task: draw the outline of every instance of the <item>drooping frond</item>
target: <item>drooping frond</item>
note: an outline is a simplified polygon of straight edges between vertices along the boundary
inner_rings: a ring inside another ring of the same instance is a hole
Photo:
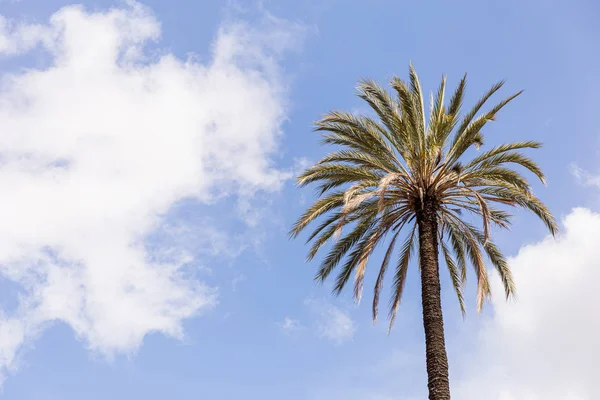
[[[343,205],[344,195],[344,191],[340,191],[330,194],[329,196],[323,197],[318,200],[310,207],[303,214],[294,225],[290,233],[291,236],[295,238],[308,224],[320,216]]]
[[[375,285],[374,292],[373,304],[372,306],[373,320],[374,324],[377,320],[379,300],[381,290],[383,286],[383,282],[395,245],[397,238],[401,232],[399,229],[394,235],[389,245],[380,268],[377,279]]]
[[[459,302],[459,305],[464,318],[466,314],[466,310],[462,290],[463,292],[463,284],[461,272],[454,259],[449,248],[440,237],[440,241],[444,258],[449,271],[452,283]]]
[[[415,245],[416,240],[415,239],[417,228],[417,224],[415,223],[403,245],[401,251],[398,261],[394,278],[392,293],[392,298],[390,306],[390,312],[389,316],[390,322],[388,332],[392,329],[402,296],[409,264]]]
[[[541,148],[542,144],[540,142],[530,141],[524,141],[518,142],[509,143],[497,146],[479,155],[472,159],[464,168],[468,169],[476,167],[481,163],[487,161],[488,159],[509,151],[524,149],[526,148],[537,149]]]
[[[456,238],[461,241],[466,254],[473,267],[477,281],[477,294],[476,298],[477,311],[480,312],[483,306],[484,301],[491,295],[491,290],[487,270],[485,266],[485,262],[480,247],[481,243],[478,238],[466,223],[451,213],[444,213],[444,223]]]
[[[322,262],[315,279],[320,281],[324,281],[352,247],[360,241],[375,224],[375,221],[369,218],[363,218],[352,231],[338,241],[329,252]]]

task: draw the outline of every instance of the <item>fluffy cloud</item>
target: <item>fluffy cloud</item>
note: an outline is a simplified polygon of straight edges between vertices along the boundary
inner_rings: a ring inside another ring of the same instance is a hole
[[[148,9],[132,1],[123,7],[91,13],[80,7],[63,7],[44,24],[22,24],[0,19],[0,52],[4,57],[42,50],[48,57],[47,66],[3,74],[0,89],[0,222],[0,274],[20,288],[19,306],[5,311],[0,322],[0,368],[12,368],[20,347],[36,335],[51,321],[63,321],[94,350],[107,355],[136,350],[148,332],[159,332],[176,337],[182,336],[181,321],[217,304],[217,291],[193,278],[193,256],[179,247],[176,240],[168,246],[147,246],[147,237],[167,223],[164,218],[173,205],[185,198],[208,204],[226,196],[238,195],[246,201],[257,191],[275,191],[288,176],[272,166],[271,155],[276,152],[280,126],[285,117],[285,93],[277,65],[278,56],[297,36],[293,26],[267,16],[259,28],[235,22],[221,27],[212,45],[211,62],[201,63],[192,58],[183,60],[170,53],[146,51],[149,45],[160,38],[161,25]]]
[[[550,239],[523,247],[515,257],[510,260],[518,290],[518,301],[506,303],[500,295],[494,298],[494,315],[484,323],[473,345],[477,348],[476,352],[462,360],[461,378],[453,386],[455,397],[463,399],[518,400],[593,400],[600,397],[597,381],[600,371],[597,356],[600,352],[600,310],[594,297],[600,280],[600,247],[597,242],[600,237],[600,214],[584,209],[575,209],[565,218],[563,234],[556,240]],[[501,293],[499,286],[494,292]]]

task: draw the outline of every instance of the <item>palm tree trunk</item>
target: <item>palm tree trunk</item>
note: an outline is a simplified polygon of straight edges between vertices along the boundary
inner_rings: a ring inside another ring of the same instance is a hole
[[[417,216],[419,231],[419,248],[421,273],[423,317],[426,347],[426,363],[428,378],[429,400],[450,400],[448,362],[445,344],[439,273],[438,252],[437,220],[435,203],[430,200],[425,200],[423,209]]]

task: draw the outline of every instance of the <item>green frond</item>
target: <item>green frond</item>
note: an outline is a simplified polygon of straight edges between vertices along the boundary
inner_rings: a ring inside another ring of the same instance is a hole
[[[374,290],[373,304],[372,306],[373,320],[374,324],[377,320],[379,300],[380,294],[383,287],[383,280],[389,264],[390,259],[394,249],[396,241],[401,231],[399,229],[394,235],[388,247],[381,265],[375,285]]]
[[[486,200],[506,204],[515,207],[526,209],[534,213],[546,226],[552,235],[555,237],[559,230],[558,225],[548,208],[535,196],[529,192],[525,193],[515,190],[510,190],[516,188],[496,186],[498,187],[483,187],[478,190]]]
[[[320,185],[316,187],[316,194],[319,196],[327,195],[331,193],[330,191],[337,188],[342,187],[353,182],[355,184],[351,186],[359,185],[354,181],[336,180],[330,179],[332,180],[324,180]],[[365,180],[360,182],[361,187],[366,190],[372,187],[376,186],[376,182],[373,180]]]
[[[386,127],[389,132],[397,132],[402,125],[402,122],[394,107],[396,107],[395,102],[388,92],[377,83],[375,81],[368,79],[362,79],[357,88],[360,98],[364,100],[375,112],[379,118]]]
[[[421,135],[425,136],[425,129],[426,125],[424,104],[422,91],[418,76],[411,61],[409,68],[409,77],[411,85],[411,91],[413,95],[416,106],[418,127]],[[423,144],[425,143],[425,139],[423,136]]]
[[[474,167],[479,168],[488,168],[498,166],[507,163],[512,163],[520,165],[535,175],[544,185],[546,182],[544,174],[539,166],[531,159],[517,152],[504,152],[487,158],[483,161],[480,162]]]
[[[398,106],[402,114],[402,130],[398,132],[407,143],[407,162],[412,163],[415,161],[420,149],[422,148],[423,135],[419,131],[419,126],[417,108],[415,103],[413,94],[404,81],[396,77],[393,77],[390,83],[397,93],[398,99]]]
[[[500,81],[492,86],[477,102],[472,108],[465,116],[462,121],[457,130],[457,134],[459,134],[465,130],[471,123],[481,108],[493,94],[497,92],[504,84],[504,81]]]
[[[532,141],[522,141],[520,142],[516,142],[504,144],[495,147],[485,152],[474,158],[468,163],[466,164],[465,169],[470,169],[475,167],[487,159],[503,153],[510,151],[523,149],[527,148],[538,149],[542,147],[542,145],[540,142]]]
[[[384,128],[371,119],[366,117],[356,117],[349,113],[338,111],[331,111],[315,123],[315,131],[322,132],[322,143],[326,144],[343,146],[352,149],[366,153],[374,157],[380,158],[380,163],[384,163],[388,169],[393,169],[397,160],[392,149],[385,139],[389,135]]]
[[[356,286],[355,290],[362,291],[362,279],[368,258],[378,242],[379,238],[386,232],[373,226],[360,240],[352,250],[336,279],[336,282],[333,289],[333,293],[337,295],[342,291],[355,269],[360,265],[360,269],[357,274],[356,279]],[[355,291],[355,299],[359,298],[360,294]]]
[[[384,207],[388,186],[396,180],[402,178],[403,174],[393,173],[387,175],[381,179],[377,190],[379,198],[378,207],[381,212]]]
[[[483,127],[491,120],[487,114],[479,117],[465,128],[465,129],[456,134],[455,138],[448,151],[447,162],[451,163],[457,161],[464,153],[469,148],[474,145],[481,146],[483,141],[483,138],[480,132]]]
[[[308,224],[321,215],[343,205],[344,197],[344,192],[335,192],[326,197],[323,197],[314,202],[301,216],[295,223],[289,233],[292,238],[296,238],[299,234]]]
[[[482,309],[484,301],[491,295],[491,289],[489,283],[489,278],[483,257],[480,250],[478,238],[473,233],[468,225],[458,218],[447,212],[448,220],[447,218],[446,223],[456,237],[461,240],[466,253],[470,260],[476,274],[477,282],[477,310],[479,313]]]
[[[477,313],[481,312],[485,301],[491,294],[491,289],[489,283],[489,278],[482,255],[478,246],[469,238],[465,243],[466,250],[476,273],[477,283]]]
[[[455,234],[454,230],[450,228],[446,230],[455,256],[460,272],[461,283],[464,285],[467,279],[467,264],[465,254],[465,248],[462,239]]]
[[[373,202],[367,205],[363,204],[361,208],[349,216],[345,216],[342,212],[337,212],[333,214],[313,231],[305,243],[313,242],[307,256],[307,261],[311,261],[315,256],[321,247],[334,236],[339,230],[339,221],[344,218],[344,225],[348,225],[359,220],[370,220],[376,218],[377,212],[376,203]]]
[[[364,277],[368,260],[378,243],[382,236],[382,232],[386,229],[382,229],[380,224],[380,228],[371,235],[366,242],[362,247],[357,266],[355,276],[354,299],[359,304],[362,297],[362,295],[364,284]]]
[[[462,315],[465,317],[466,313],[465,305],[462,291],[463,289],[463,283],[460,271],[455,262],[450,251],[447,246],[441,237],[439,242],[442,248],[445,261],[448,268],[453,286],[458,299]]]
[[[484,246],[489,239],[490,221],[491,218],[486,201],[483,198],[480,194],[475,191],[473,191],[479,205],[481,211],[481,215],[483,224],[484,234]]]
[[[510,102],[519,96],[523,93],[523,90],[521,90],[505,99],[500,102],[489,111],[486,113],[491,119],[495,119],[495,115]]]
[[[321,145],[332,145],[339,146],[366,153],[374,157],[381,157],[381,152],[370,144],[364,141],[351,136],[344,133],[342,129],[338,127],[332,127],[331,129],[327,129],[327,133],[322,134]],[[325,131],[325,128],[316,128],[315,131]]]
[[[350,113],[343,111],[332,111],[316,122],[316,131],[328,131],[344,135],[352,137],[356,140],[363,142],[363,144],[370,146],[389,157],[393,157],[392,149],[384,139],[389,136],[389,132],[377,122],[370,118],[365,116],[356,116]]]
[[[341,150],[329,154],[321,159],[317,164],[342,163],[347,163],[357,167],[362,167],[380,172],[381,173],[387,173],[391,172],[389,165],[377,158],[363,152],[352,150]]]
[[[466,118],[458,129],[449,150],[448,159],[452,162],[458,160],[471,145],[477,141],[473,140],[480,132],[487,122],[495,120],[495,117],[498,112],[511,101],[520,95],[523,91],[520,91],[515,94],[501,101],[489,111],[472,121],[463,126],[464,123],[467,122]],[[485,97],[481,100],[487,100]]]
[[[375,172],[367,168],[338,164],[318,164],[308,169],[298,176],[297,180],[300,187],[302,187],[314,182],[321,181],[326,181],[329,183],[336,183],[340,185],[356,182],[367,181],[373,182],[376,185],[383,176],[383,174]]]
[[[555,237],[559,230],[558,225],[555,220],[553,216],[549,210],[536,196],[531,195],[527,198],[523,199],[521,198],[518,204],[522,207],[529,210],[535,214],[546,226],[552,235]]]
[[[357,224],[351,232],[338,240],[323,260],[315,278],[318,281],[324,281],[347,253],[353,247],[372,229],[376,222],[374,219],[362,218]]]
[[[446,77],[442,76],[441,82],[436,94],[434,103],[432,102],[429,125],[434,138],[434,145],[439,148],[443,145],[445,132],[444,130],[445,114],[444,101],[446,82]]]
[[[493,242],[485,240],[485,237],[475,226],[465,223],[465,226],[478,241],[485,251],[490,261],[497,271],[502,281],[505,292],[506,299],[507,299],[515,295],[515,288],[511,270],[504,256],[498,248]]]
[[[522,193],[529,193],[531,188],[527,180],[520,174],[516,171],[512,169],[496,166],[493,167],[481,168],[474,170],[466,171],[462,176],[462,182],[472,188],[477,188],[498,186],[500,187],[513,188],[520,191]]]
[[[468,211],[480,217],[483,217],[481,209],[477,201],[467,198],[465,199],[457,199],[453,201],[450,200],[445,202],[444,207],[449,211],[454,210],[459,215],[464,210]],[[511,221],[512,215],[505,211],[497,209],[487,203],[488,214],[490,222],[503,229],[508,229]],[[450,208],[451,206],[457,207],[459,208]],[[489,201],[484,196],[484,200]]]
[[[306,242],[307,243],[313,242],[306,258],[307,261],[312,261],[321,247],[331,239],[339,229],[339,222],[343,217],[343,213],[339,212],[334,213],[317,227],[310,235]],[[346,224],[349,224],[360,217],[354,215],[350,217],[346,217]]]
[[[402,246],[394,278],[393,287],[393,294],[390,306],[389,318],[390,322],[388,332],[392,329],[401,300],[405,283],[408,267],[415,244],[415,234],[417,230],[417,224],[415,223],[410,233]]]
[[[447,114],[448,118],[446,120],[443,131],[444,133],[444,139],[446,139],[457,123],[464,96],[466,86],[466,82],[467,74],[465,74],[460,81],[458,85],[450,99]]]
[[[506,300],[515,295],[515,287],[510,268],[504,256],[493,242],[488,241],[485,245],[484,248],[489,259],[492,264],[496,269],[502,281],[505,292]]]
[[[511,222],[512,215],[508,212],[494,208],[488,204],[488,209],[490,214],[490,218],[493,223],[497,226],[503,229],[509,229]]]
[[[347,283],[354,270],[355,272],[354,300],[359,304],[362,297],[364,282],[364,276],[369,257],[380,242],[381,238],[389,231],[393,224],[384,217],[380,219],[377,229],[372,229],[369,234],[363,237],[349,256],[347,261],[337,278],[336,283],[333,290],[335,294],[339,294]],[[391,222],[398,219],[396,217],[391,217]],[[400,217],[405,222],[409,217],[402,218],[402,214]]]
[[[390,131],[370,117],[366,116],[361,117],[365,125],[380,133],[381,136],[385,138],[400,156],[402,159],[406,160],[409,156],[409,151],[407,148],[408,143],[406,139],[402,120],[396,108],[393,111],[395,117],[394,123],[397,127],[394,131]],[[394,159],[396,165],[401,165],[400,160]]]

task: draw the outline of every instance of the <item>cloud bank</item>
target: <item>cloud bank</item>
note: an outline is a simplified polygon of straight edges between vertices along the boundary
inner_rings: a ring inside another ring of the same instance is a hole
[[[165,223],[165,215],[179,201],[190,198],[206,205],[231,195],[247,200],[257,191],[276,191],[288,175],[276,168],[272,160],[286,115],[285,90],[277,61],[283,50],[294,45],[295,27],[267,16],[257,28],[235,21],[220,28],[212,45],[209,62],[179,58],[168,52],[155,50],[161,31],[160,23],[148,8],[131,1],[123,7],[92,13],[79,6],[63,7],[42,24],[24,24],[0,18],[0,57],[25,57],[32,52],[43,52],[48,58],[47,66],[2,74],[0,92],[0,275],[19,290],[18,306],[3,311],[0,322],[0,370],[13,369],[20,349],[54,320],[67,324],[91,349],[106,355],[135,351],[149,332],[158,332],[175,337],[182,337],[182,321],[216,305],[218,292],[194,277],[194,256],[173,244],[149,248],[145,239]]]
[[[475,347],[477,351],[462,360],[461,376],[453,385],[455,396],[462,399],[519,400],[591,400],[600,398],[600,389],[597,384],[600,368],[596,358],[600,351],[600,310],[595,299],[600,278],[600,214],[581,208],[574,209],[565,219],[563,233],[557,240],[547,239],[542,242],[525,246],[510,261],[518,291],[518,301],[506,303],[500,295],[493,298],[494,316],[487,320],[471,347]],[[495,293],[501,292],[498,281]]]

